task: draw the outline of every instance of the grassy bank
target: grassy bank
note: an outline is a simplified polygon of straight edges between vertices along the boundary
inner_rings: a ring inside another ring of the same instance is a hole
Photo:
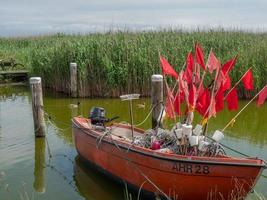
[[[160,72],[158,54],[159,50],[178,71],[183,65],[187,52],[193,50],[193,45],[195,41],[199,41],[204,49],[206,58],[211,47],[219,59],[221,59],[222,63],[239,53],[239,59],[234,69],[231,73],[232,81],[236,82],[248,67],[252,66],[255,79],[255,85],[258,90],[266,84],[267,70],[267,33],[226,32],[228,31],[223,31],[195,32],[189,33],[183,32],[169,31],[133,33],[125,32],[100,34],[82,35],[84,36],[77,35],[73,36],[60,34],[49,36],[26,38],[0,39],[0,57],[15,57],[19,62],[24,63],[33,75],[41,76],[46,86],[58,91],[69,92],[69,62],[77,62],[79,70],[79,96],[117,96],[123,93],[134,92],[144,95],[150,95],[150,78],[151,74]],[[243,95],[242,87],[239,94]]]

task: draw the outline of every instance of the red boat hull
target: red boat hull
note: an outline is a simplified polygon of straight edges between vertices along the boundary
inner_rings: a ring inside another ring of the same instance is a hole
[[[137,187],[141,187],[145,190],[162,195],[162,191],[170,197],[183,200],[196,199],[233,199],[245,197],[250,190],[252,189],[265,166],[263,161],[259,159],[244,159],[228,157],[222,157],[218,158],[174,155],[174,154],[158,153],[152,150],[132,145],[128,142],[107,136],[102,138],[103,132],[99,132],[89,128],[87,119],[83,118],[73,118],[73,135],[77,151],[82,157],[98,166],[110,174],[127,182]],[[122,124],[123,128],[130,128]]]

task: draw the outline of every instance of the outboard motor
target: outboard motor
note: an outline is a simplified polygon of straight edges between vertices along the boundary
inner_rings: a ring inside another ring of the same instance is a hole
[[[107,120],[105,117],[105,112],[104,108],[98,107],[92,107],[90,111],[89,118],[90,120],[91,118],[91,122],[93,125],[104,126],[104,122],[108,121]]]
[[[115,119],[120,118],[117,116],[110,118],[106,118],[105,115],[105,109],[100,107],[92,107],[89,114],[89,119],[91,120],[91,124],[96,126],[96,128],[101,129],[105,129],[105,123],[113,121]]]

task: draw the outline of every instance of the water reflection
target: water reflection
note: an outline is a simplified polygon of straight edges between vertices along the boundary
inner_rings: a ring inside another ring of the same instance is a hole
[[[120,116],[117,121],[129,121],[129,117],[128,102],[122,102],[118,99],[73,99],[63,96],[53,94],[45,93],[44,98],[44,110],[51,116],[56,127],[48,126],[48,132],[47,137],[53,156],[53,166],[62,173],[64,177],[51,168],[44,168],[45,164],[45,149],[47,146],[44,139],[40,138],[35,140],[33,131],[31,101],[29,90],[27,87],[13,87],[4,89],[0,87],[0,131],[0,169],[5,171],[13,177],[9,179],[10,185],[14,185],[22,180],[28,183],[32,186],[28,191],[34,190],[38,193],[46,192],[43,194],[37,195],[37,199],[54,199],[54,193],[59,194],[57,198],[64,199],[93,199],[97,200],[108,199],[124,199],[123,194],[123,187],[116,184],[105,176],[92,169],[78,158],[75,159],[74,165],[64,157],[55,156],[67,154],[72,160],[77,154],[73,145],[71,129],[71,117],[78,115],[88,116],[89,111],[92,106],[99,106],[106,109],[107,117]],[[267,160],[267,125],[266,121],[267,113],[267,103],[258,109],[253,102],[239,117],[234,126],[227,129],[223,143],[235,148],[246,154],[263,158]],[[149,111],[150,98],[137,100],[133,102],[135,124],[141,122]],[[224,111],[209,122],[209,129],[210,135],[213,130],[223,128],[227,123],[236,113]],[[266,196],[266,189],[267,179],[260,178],[256,187],[256,191]],[[78,189],[78,193],[61,178],[67,177],[68,182],[74,181]],[[147,129],[151,127],[151,118],[141,127]],[[247,103],[240,101],[240,109]],[[169,122],[165,124],[170,126],[174,122]],[[200,121],[199,116],[196,116],[196,121]],[[8,195],[2,199],[10,199]],[[0,190],[0,200],[3,195]],[[81,106],[76,107],[79,101]],[[33,163],[32,157],[36,158]],[[141,106],[137,104],[146,105]]]
[[[34,181],[33,186],[36,192],[43,193],[46,191],[45,175],[46,173],[45,171],[46,167],[46,163],[45,156],[46,150],[45,152],[46,147],[45,138],[36,138],[35,141],[35,152],[34,175]]]
[[[107,177],[102,174],[95,169],[94,169],[87,163],[78,156],[76,156],[74,164],[74,178],[75,184],[79,192],[85,199],[95,200],[99,200],[106,199],[104,200],[124,199],[122,193],[122,187],[118,184],[111,180],[107,179]]]
[[[129,121],[129,111],[127,102],[121,102],[120,99],[76,99],[62,98],[58,99],[47,97],[45,99],[45,108],[48,113],[66,123],[70,123],[71,116],[78,115],[88,116],[90,108],[94,106],[99,106],[105,109],[108,117],[118,116],[120,117],[117,121]],[[260,107],[256,107],[255,103],[251,103],[237,119],[233,127],[226,128],[225,134],[232,137],[239,138],[243,138],[248,140],[252,143],[258,144],[262,146],[267,144],[267,125],[266,121],[267,115],[267,103]],[[137,124],[142,121],[150,110],[150,98],[140,99],[133,102],[134,118],[134,123]],[[209,129],[210,134],[217,129],[221,129],[235,116],[236,112],[229,112],[227,109],[217,114],[217,117],[210,120]],[[61,135],[70,143],[72,143],[71,132],[65,132]],[[146,129],[151,128],[151,118],[150,118],[140,127]],[[172,121],[168,121],[164,123],[169,128],[175,123]],[[200,116],[196,114],[194,122],[196,123],[201,121]],[[246,101],[240,101],[239,104],[240,109],[248,102]],[[62,129],[67,128],[61,123],[56,123],[57,126]],[[78,101],[80,104],[78,108],[70,108],[70,104],[78,105]],[[138,104],[146,104],[145,108],[140,108]]]
[[[25,86],[19,86],[13,87],[15,86],[10,86],[6,85],[8,86],[0,86],[0,98],[1,102],[4,102],[8,100],[16,101],[17,98],[21,98],[23,100],[27,100],[28,103],[29,101],[29,93],[27,91]]]

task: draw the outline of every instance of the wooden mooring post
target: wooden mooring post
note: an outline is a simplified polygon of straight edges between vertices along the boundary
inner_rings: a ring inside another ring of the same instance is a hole
[[[160,117],[161,114],[162,116],[161,110],[162,112],[163,94],[163,77],[162,75],[154,74],[151,78],[151,99],[152,107],[154,108],[152,112],[152,128],[158,127],[157,126],[159,122],[160,124],[160,121],[158,121]]]
[[[77,63],[70,63],[70,87],[71,97],[72,97],[76,98],[78,95],[77,79]]]
[[[41,78],[39,77],[31,77],[30,79],[30,83],[32,98],[32,106],[33,116],[35,135],[37,137],[41,137],[45,136],[46,129],[45,128],[45,124],[43,106],[43,100],[42,87]]]
[[[35,141],[35,154],[34,159],[35,157],[34,172],[34,179],[33,186],[36,192],[41,193],[45,193],[46,189],[46,183],[45,179],[46,175],[46,157],[45,159],[46,151],[46,143],[45,138],[36,138]]]

